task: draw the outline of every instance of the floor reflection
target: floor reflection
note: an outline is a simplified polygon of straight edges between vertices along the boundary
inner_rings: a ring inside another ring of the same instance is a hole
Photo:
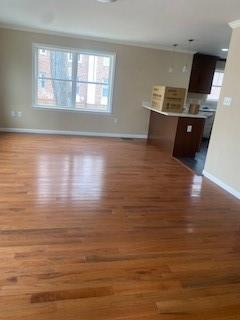
[[[202,188],[203,177],[202,176],[198,176],[196,174],[193,178],[191,193],[191,196],[194,197],[199,197],[201,196]]]
[[[37,183],[38,197],[40,201],[58,197],[57,198],[61,201],[70,200],[100,200],[102,195],[103,181],[104,159],[101,155],[66,155],[61,157],[58,155],[54,156],[44,155],[40,155],[38,161]]]

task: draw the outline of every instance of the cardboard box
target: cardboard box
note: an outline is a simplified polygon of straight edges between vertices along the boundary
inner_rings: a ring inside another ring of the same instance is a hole
[[[178,88],[162,86],[154,86],[152,94],[152,107],[155,108],[160,111],[167,112],[173,112],[182,113],[183,111],[186,95],[186,89],[182,88]]]
[[[200,105],[198,104],[190,104],[189,110],[189,114],[198,114],[200,109]]]

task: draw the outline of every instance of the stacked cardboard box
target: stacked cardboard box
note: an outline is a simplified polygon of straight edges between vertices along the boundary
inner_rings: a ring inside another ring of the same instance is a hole
[[[162,86],[154,86],[152,94],[152,107],[155,108],[160,111],[167,112],[173,112],[182,113],[183,111],[186,95],[186,89],[182,88],[178,88]]]

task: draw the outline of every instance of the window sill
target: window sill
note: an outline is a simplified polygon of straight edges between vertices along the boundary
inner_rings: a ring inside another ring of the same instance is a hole
[[[74,108],[62,107],[49,106],[39,105],[33,105],[32,108],[34,109],[45,110],[52,111],[69,112],[81,113],[85,114],[94,115],[101,115],[110,116],[112,115],[112,111],[104,111],[86,110],[78,109]]]

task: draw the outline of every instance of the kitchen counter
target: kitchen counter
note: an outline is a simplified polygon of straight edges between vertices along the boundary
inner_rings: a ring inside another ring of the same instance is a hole
[[[194,115],[183,113],[173,113],[163,112],[149,106],[144,105],[144,108],[150,110],[150,120],[148,136],[148,143],[152,144],[159,147],[163,151],[170,153],[171,156],[176,157],[193,157],[194,159],[196,153],[199,149],[203,134],[205,120],[209,117],[201,113]]]
[[[143,105],[144,108],[157,113],[167,116],[176,117],[193,118],[200,118],[205,119],[209,117],[203,112],[199,112],[198,114],[180,113],[175,113],[165,112],[158,110],[153,107],[145,105]]]
[[[216,109],[204,109],[200,108],[200,112],[204,112],[205,113],[209,112],[216,113]]]

